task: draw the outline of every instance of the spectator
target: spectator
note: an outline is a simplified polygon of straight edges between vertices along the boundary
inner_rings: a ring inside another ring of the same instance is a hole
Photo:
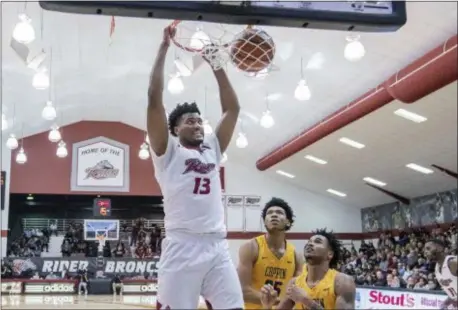
[[[122,242],[118,242],[118,243],[113,251],[114,258],[115,257],[123,257],[126,253],[124,245]]]
[[[52,222],[49,227],[50,232],[50,236],[52,236],[52,234],[55,234],[55,236],[58,236],[57,225],[57,220],[53,222]]]
[[[414,289],[419,290],[425,290],[429,289],[427,285],[426,280],[422,277],[421,276],[418,280],[418,282],[414,285]]]
[[[113,295],[116,295],[119,289],[119,295],[122,295],[123,293],[123,284],[121,278],[117,273],[112,280],[112,285]]]
[[[31,279],[36,280],[37,280],[41,279],[40,275],[38,271],[36,271],[32,277]]]
[[[400,281],[398,277],[392,274],[388,274],[387,277],[387,285],[390,287],[395,288],[399,288],[400,286]]]
[[[70,257],[72,252],[72,246],[69,240],[70,239],[64,239],[63,243],[61,247],[61,252],[63,257]]]

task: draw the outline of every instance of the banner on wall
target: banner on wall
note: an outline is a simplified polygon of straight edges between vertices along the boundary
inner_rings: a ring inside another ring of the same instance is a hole
[[[6,182],[6,173],[5,171],[1,171],[0,180],[1,182],[0,197],[1,210],[4,210],[5,206],[5,200]]]
[[[369,232],[381,230],[402,229],[410,227],[416,227],[429,225],[437,223],[448,223],[458,220],[458,192],[455,188],[454,190],[446,191],[418,197],[412,199],[410,205],[405,205],[399,202],[395,202],[372,207],[364,208],[361,210],[362,232]]]
[[[71,191],[86,191],[109,192],[129,192],[129,146],[125,144],[103,137],[98,137],[73,144],[72,149]]]
[[[261,197],[259,196],[244,196],[244,205],[248,207],[260,207],[261,203]]]
[[[14,277],[27,277],[33,275],[33,273],[38,272],[43,276],[51,272],[59,274],[64,270],[71,274],[77,273],[80,270],[86,269],[88,273],[111,277],[115,274],[121,274],[125,276],[135,276],[147,274],[156,274],[158,258],[146,259],[122,258],[85,258],[81,259],[71,258],[51,258],[33,257],[31,258],[4,258],[4,262],[8,264],[12,270]]]
[[[375,289],[357,288],[355,307],[357,309],[441,309],[443,303],[447,298],[446,294],[436,293],[438,294],[428,293],[420,293],[419,291],[399,290],[385,290]]]

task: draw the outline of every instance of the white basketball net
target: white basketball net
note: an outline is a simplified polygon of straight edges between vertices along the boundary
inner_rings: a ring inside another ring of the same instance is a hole
[[[105,247],[105,241],[106,243],[105,236],[102,234],[98,234],[96,237],[96,238],[99,242],[98,249],[98,251],[102,252],[103,250],[104,245]]]
[[[258,66],[263,63],[265,68],[263,71],[268,72],[273,68],[272,63],[273,59],[270,59],[269,54],[275,54],[275,45],[268,45],[265,41],[258,43],[251,41],[258,34],[254,33],[251,37],[241,37],[247,28],[247,26],[210,23],[205,23],[190,21],[175,21],[170,25],[176,29],[176,33],[172,40],[177,47],[187,52],[204,56],[215,70],[222,68],[230,61],[236,65],[233,55],[234,49],[239,50],[244,57],[249,58],[251,62],[255,61]],[[243,47],[245,44],[254,45],[258,50],[262,50],[262,55],[257,56],[246,52],[236,46]],[[250,75],[256,74],[256,70],[248,66],[246,72],[252,72]],[[239,57],[238,61],[242,60]]]

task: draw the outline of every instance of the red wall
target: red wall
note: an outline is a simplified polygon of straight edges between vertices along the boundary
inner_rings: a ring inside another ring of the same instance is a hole
[[[93,192],[70,192],[72,157],[72,144],[101,136],[126,144],[130,146],[130,192],[120,193],[102,193],[100,194],[121,195],[158,196],[162,194],[154,176],[152,161],[139,159],[138,154],[139,148],[144,140],[144,132],[136,128],[117,122],[84,121],[63,127],[61,131],[69,153],[66,158],[57,158],[56,153],[57,144],[49,141],[47,132],[24,138],[24,147],[28,160],[26,164],[20,165],[15,162],[16,151],[12,152],[11,176],[10,193],[55,194],[96,194]]]

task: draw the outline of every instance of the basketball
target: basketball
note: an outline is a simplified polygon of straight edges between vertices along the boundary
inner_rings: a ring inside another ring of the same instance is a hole
[[[234,65],[241,70],[247,72],[258,72],[268,67],[272,63],[275,53],[275,44],[271,36],[264,31],[258,29],[248,28],[237,35],[230,48],[231,59]]]

